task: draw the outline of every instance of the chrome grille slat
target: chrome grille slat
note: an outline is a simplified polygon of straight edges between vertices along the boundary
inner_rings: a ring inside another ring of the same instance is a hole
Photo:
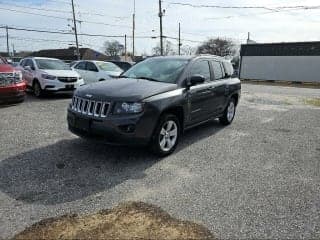
[[[94,116],[99,117],[101,113],[102,107],[101,109],[102,103],[103,102],[96,102],[95,106],[94,115]]]
[[[83,115],[98,117],[105,118],[108,116],[110,108],[110,103],[108,102],[99,101],[91,100],[74,96],[72,100],[71,107],[72,110],[76,112],[80,113]]]
[[[89,116],[93,115],[94,107],[94,101],[90,101],[89,105],[88,114]]]

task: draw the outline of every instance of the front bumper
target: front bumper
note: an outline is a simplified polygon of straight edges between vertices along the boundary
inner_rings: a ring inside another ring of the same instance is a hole
[[[133,116],[119,117],[111,117],[103,119],[86,116],[75,112],[72,110],[68,109],[68,115],[67,117],[69,130],[76,135],[81,137],[98,141],[114,145],[147,145],[150,141],[156,122],[150,118],[148,114],[141,114]]]
[[[83,79],[81,79],[75,82],[65,83],[67,82],[62,82],[58,80],[49,80],[43,79],[41,82],[41,88],[46,91],[52,92],[65,91],[72,91],[85,84]]]
[[[21,102],[24,100],[25,94],[26,85],[25,82],[21,82],[23,83],[20,83],[4,87],[0,87],[0,103],[10,103]]]

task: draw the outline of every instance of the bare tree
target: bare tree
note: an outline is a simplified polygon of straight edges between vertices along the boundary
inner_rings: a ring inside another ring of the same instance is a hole
[[[123,53],[124,49],[124,46],[117,41],[106,41],[103,48],[106,55],[114,57],[115,56],[119,56]]]
[[[197,50],[197,54],[211,54],[221,56],[233,56],[236,52],[236,47],[234,42],[230,40],[217,38],[215,39],[210,39],[199,46]]]
[[[181,47],[181,55],[194,55],[196,52],[196,48],[189,45],[185,45]]]
[[[171,42],[167,40],[165,40],[163,45],[164,49],[163,48],[163,53],[165,56],[170,55],[176,55],[176,51],[175,53],[174,48],[172,42]],[[156,55],[161,55],[161,51],[160,44],[157,45],[157,46],[152,49],[153,54]]]

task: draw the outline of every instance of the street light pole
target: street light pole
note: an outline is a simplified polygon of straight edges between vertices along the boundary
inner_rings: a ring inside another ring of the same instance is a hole
[[[9,41],[9,35],[8,30],[8,26],[6,26],[6,34],[7,48],[7,52],[9,58],[10,56]]]
[[[75,15],[74,5],[74,1],[72,0],[71,0],[72,6],[73,17],[74,29],[75,36],[76,42],[76,48],[77,60],[80,60],[79,42],[78,41],[77,27]]]
[[[127,35],[125,35],[125,61],[127,61]]]
[[[181,44],[182,46],[181,41],[181,26],[179,21],[179,40],[178,45],[179,43],[178,51],[180,57],[181,54]]]
[[[160,52],[162,57],[163,53],[163,30],[162,26],[163,28],[162,21],[163,14],[162,7],[162,0],[159,0],[159,10],[160,26]]]
[[[135,55],[135,8],[136,10],[135,0],[134,1],[134,5],[133,20],[133,26],[132,41],[132,49],[133,59]]]

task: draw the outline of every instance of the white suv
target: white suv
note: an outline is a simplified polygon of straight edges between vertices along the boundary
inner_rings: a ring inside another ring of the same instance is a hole
[[[26,81],[28,86],[33,89],[34,93],[39,98],[45,91],[49,92],[53,92],[64,91],[68,92],[72,91],[82,85],[84,85],[84,81],[80,75],[76,72],[71,69],[67,64],[62,61],[58,59],[49,58],[33,57],[29,57],[31,58],[26,58],[20,61],[20,65],[23,69],[22,71],[23,77]]]

